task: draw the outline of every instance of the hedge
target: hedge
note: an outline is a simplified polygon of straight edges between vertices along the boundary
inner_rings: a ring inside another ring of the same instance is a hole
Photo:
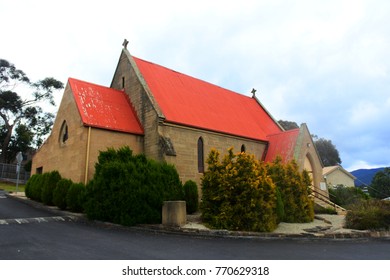
[[[50,171],[52,172],[45,173],[43,174],[42,179],[42,180],[41,200],[44,204],[49,205],[54,205],[53,200],[53,193],[58,181],[62,178],[58,171]]]
[[[83,212],[84,210],[84,205],[86,198],[86,186],[82,183],[72,183],[69,188],[66,197],[66,202],[69,209],[74,212]]]
[[[31,199],[37,201],[50,205],[54,205],[63,210],[68,209],[75,212],[83,212],[86,192],[86,187],[81,183],[74,183],[69,179],[62,178],[58,171],[53,171],[41,174],[35,174],[30,177],[26,184],[25,191],[26,196]]]
[[[199,199],[198,194],[198,188],[196,182],[195,182],[191,180],[187,180],[183,186],[184,190],[184,198],[186,202],[186,210],[188,214],[192,214],[198,210]]]
[[[87,199],[85,205],[85,212],[90,219],[94,219],[116,223],[129,226],[132,225],[146,223],[161,223],[162,215],[162,205],[164,200],[179,200],[183,199],[183,188],[177,172],[174,166],[169,164],[148,159],[143,155],[133,155],[130,147],[124,147],[117,150],[109,149],[99,154],[98,161],[95,167],[95,174],[92,180],[87,186]]]
[[[62,179],[58,181],[53,193],[53,203],[59,208],[63,210],[65,210],[67,207],[67,201],[66,199],[68,191],[70,187],[73,183],[70,179]]]
[[[41,190],[37,188],[41,188],[41,184],[38,182],[42,180],[42,175],[40,174],[35,174],[31,176],[27,182],[25,188],[25,196],[33,200],[38,200],[38,196],[40,201],[41,194]]]

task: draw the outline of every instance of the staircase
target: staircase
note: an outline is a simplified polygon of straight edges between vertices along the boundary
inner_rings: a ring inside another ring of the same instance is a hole
[[[332,208],[340,215],[346,215],[347,211],[346,209],[338,205],[331,201],[330,201],[328,197],[320,193],[315,190],[312,190],[312,194],[310,196],[313,198],[314,202],[315,203],[320,206],[326,208]]]

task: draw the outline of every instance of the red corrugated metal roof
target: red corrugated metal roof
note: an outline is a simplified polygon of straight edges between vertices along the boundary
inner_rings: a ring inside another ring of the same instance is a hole
[[[266,135],[277,133],[282,130],[255,99],[254,99],[189,76],[169,69],[162,66],[133,57],[141,73],[168,122],[214,131],[259,140],[267,140]]]
[[[297,129],[290,130],[275,134],[271,135],[268,135],[267,139],[269,140],[267,152],[265,160],[267,162],[273,161],[279,155],[285,163],[293,159],[294,157],[294,152],[297,142],[300,131],[298,127]]]
[[[143,130],[128,97],[124,92],[98,85],[70,78],[68,81],[72,90],[80,115],[84,125],[105,129],[141,135],[143,134]]]

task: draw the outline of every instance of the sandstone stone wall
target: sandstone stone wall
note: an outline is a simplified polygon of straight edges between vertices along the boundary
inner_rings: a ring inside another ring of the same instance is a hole
[[[128,95],[145,132],[144,139],[144,147],[143,149],[146,156],[161,161],[162,157],[159,147],[158,127],[160,119],[163,116],[148,90],[147,86],[143,80],[142,76],[137,69],[134,61],[128,51],[124,50],[121,55],[116,71],[115,71],[111,87],[120,90],[124,90]]]
[[[222,158],[227,152],[229,148],[233,147],[235,153],[240,152],[243,144],[245,147],[245,151],[251,154],[254,154],[257,159],[261,160],[266,146],[263,142],[213,132],[166,123],[160,126],[160,134],[165,137],[169,138],[172,143],[176,153],[176,156],[165,155],[164,158],[168,163],[175,165],[180,175],[182,181],[184,182],[190,179],[195,181],[200,187],[201,178],[203,174],[198,172],[198,153],[197,144],[200,137],[202,138],[204,146],[204,161],[206,162],[208,156],[212,148],[217,149],[220,153]],[[205,169],[207,169],[207,164],[205,163]]]
[[[43,172],[48,172],[57,169],[64,178],[68,178],[76,182],[85,182],[86,174],[88,180],[92,178],[94,173],[94,167],[100,151],[107,150],[108,147],[117,148],[127,145],[136,153],[143,153],[143,145],[142,136],[95,128],[90,128],[90,137],[89,156],[87,151],[89,128],[84,126],[77,108],[70,86],[67,85],[53,126],[51,134],[34,156],[32,164],[32,174]],[[61,130],[65,122],[68,127],[68,139],[64,142],[62,137]]]
[[[300,134],[299,134],[294,154],[294,158],[296,159],[299,166],[301,170],[306,169],[311,176],[313,185],[316,191],[322,194],[327,197],[329,197],[328,189],[321,189],[321,183],[325,183],[322,174],[322,167],[321,160],[315,147],[313,140],[309,131],[306,125],[302,124],[300,128]]]

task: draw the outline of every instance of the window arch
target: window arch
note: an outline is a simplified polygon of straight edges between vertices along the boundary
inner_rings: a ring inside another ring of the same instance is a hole
[[[242,143],[241,149],[241,153],[245,153],[246,151],[246,146],[243,144]]]
[[[65,120],[64,120],[61,127],[60,132],[59,141],[61,144],[65,144],[68,139],[69,135],[68,134],[68,126]]]
[[[197,144],[198,163],[198,172],[200,173],[204,173],[204,145],[202,137],[199,137]]]

